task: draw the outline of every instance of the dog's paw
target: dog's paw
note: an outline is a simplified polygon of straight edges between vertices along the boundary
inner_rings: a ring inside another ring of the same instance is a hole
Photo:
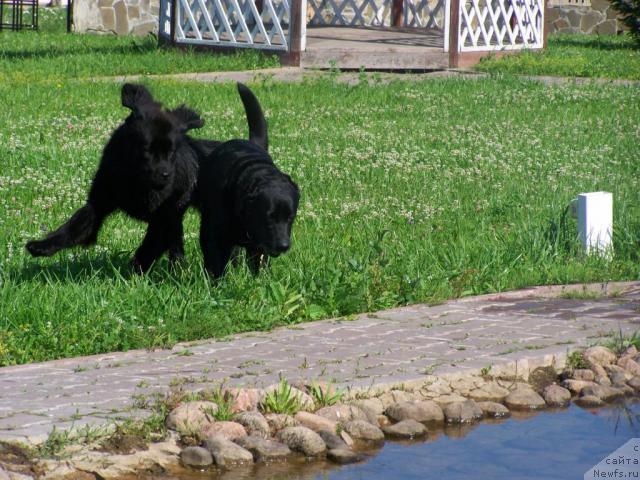
[[[147,269],[144,266],[138,259],[134,257],[130,262],[130,264],[132,268],[135,273],[141,275],[145,273]]]
[[[57,250],[50,245],[46,240],[42,240],[38,241],[31,241],[27,242],[26,247],[27,251],[34,257],[46,256],[50,256],[54,254]]]

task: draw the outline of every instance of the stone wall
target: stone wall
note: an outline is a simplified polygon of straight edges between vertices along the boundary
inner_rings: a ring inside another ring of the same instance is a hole
[[[159,0],[74,0],[74,31],[81,32],[112,33],[120,35],[126,34],[145,35],[150,32],[158,33]],[[549,33],[617,34],[623,27],[622,22],[617,20],[617,13],[610,6],[608,0],[549,0],[549,7],[546,22],[549,26]]]
[[[120,35],[132,34],[137,35],[145,35],[151,32],[158,33],[159,0],[74,0],[73,13],[74,31],[81,32],[110,33]]]
[[[623,29],[623,24],[617,18],[617,13],[610,5],[609,0],[551,0],[549,4],[548,14],[545,22],[549,27],[549,33],[574,33],[597,34],[603,35],[608,34],[616,34]]]

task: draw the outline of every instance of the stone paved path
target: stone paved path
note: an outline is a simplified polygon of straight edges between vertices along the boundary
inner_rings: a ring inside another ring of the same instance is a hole
[[[278,82],[301,82],[306,79],[311,79],[330,76],[337,82],[352,84],[358,84],[361,80],[362,74],[358,72],[344,71],[334,75],[325,70],[318,70],[295,67],[282,67],[256,70],[168,74],[115,76],[95,78],[101,81],[106,80],[120,83],[147,80],[167,80],[209,83],[244,82],[258,81],[262,79]],[[395,80],[416,81],[443,78],[460,78],[479,79],[491,77],[490,75],[478,71],[462,69],[432,70],[422,73],[365,72],[365,76],[371,81],[380,82],[384,84]],[[640,82],[635,80],[575,77],[529,76],[524,74],[518,77],[551,85],[574,84],[578,85],[589,84],[601,84],[623,86],[639,86]]]
[[[435,306],[420,305],[361,315],[352,320],[327,320],[261,333],[239,335],[224,341],[209,341],[178,345],[171,350],[127,352],[0,368],[0,440],[35,442],[44,440],[53,427],[64,428],[103,424],[117,418],[145,413],[132,408],[134,395],[166,390],[171,385],[182,383],[189,388],[196,388],[204,382],[225,381],[228,386],[264,386],[276,382],[280,374],[293,382],[308,379],[335,379],[340,385],[353,387],[421,379],[424,375],[504,365],[550,355],[563,356],[570,349],[597,342],[612,332],[632,333],[640,329],[640,282],[564,287],[543,287],[502,294],[466,298]]]

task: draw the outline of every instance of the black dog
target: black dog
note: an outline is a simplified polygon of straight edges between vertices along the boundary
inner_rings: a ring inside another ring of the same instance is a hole
[[[192,200],[198,177],[199,162],[221,142],[192,139],[185,134],[188,130],[201,127],[204,123],[197,113],[183,106],[172,110],[164,110],[161,104],[155,101],[147,89],[140,85],[126,84],[121,88],[122,105],[133,111],[113,133],[103,151],[101,161],[90,188],[87,203],[64,224],[41,240],[27,242],[26,248],[34,256],[50,256],[62,249],[80,245],[88,246],[94,243],[105,217],[119,209],[137,219],[148,222],[147,234],[131,262],[139,273],[147,271],[155,260],[168,250],[170,261],[180,260],[184,255],[182,221],[185,212]]]
[[[295,218],[299,201],[299,189],[289,176],[279,171],[268,153],[267,126],[258,100],[246,86],[238,83],[238,89],[245,109],[250,132],[250,140],[235,139],[222,143],[210,155],[209,160],[201,165],[198,194],[201,217],[200,241],[206,269],[215,278],[222,276],[235,246],[244,247],[250,268],[255,273],[259,271],[262,255],[277,256],[289,250],[292,224]]]

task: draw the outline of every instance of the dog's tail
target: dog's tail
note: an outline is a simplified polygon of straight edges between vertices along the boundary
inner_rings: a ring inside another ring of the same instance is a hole
[[[254,143],[268,151],[268,143],[267,124],[260,105],[257,99],[251,90],[245,85],[239,82],[237,84],[238,91],[244,106],[249,128],[249,140]]]

